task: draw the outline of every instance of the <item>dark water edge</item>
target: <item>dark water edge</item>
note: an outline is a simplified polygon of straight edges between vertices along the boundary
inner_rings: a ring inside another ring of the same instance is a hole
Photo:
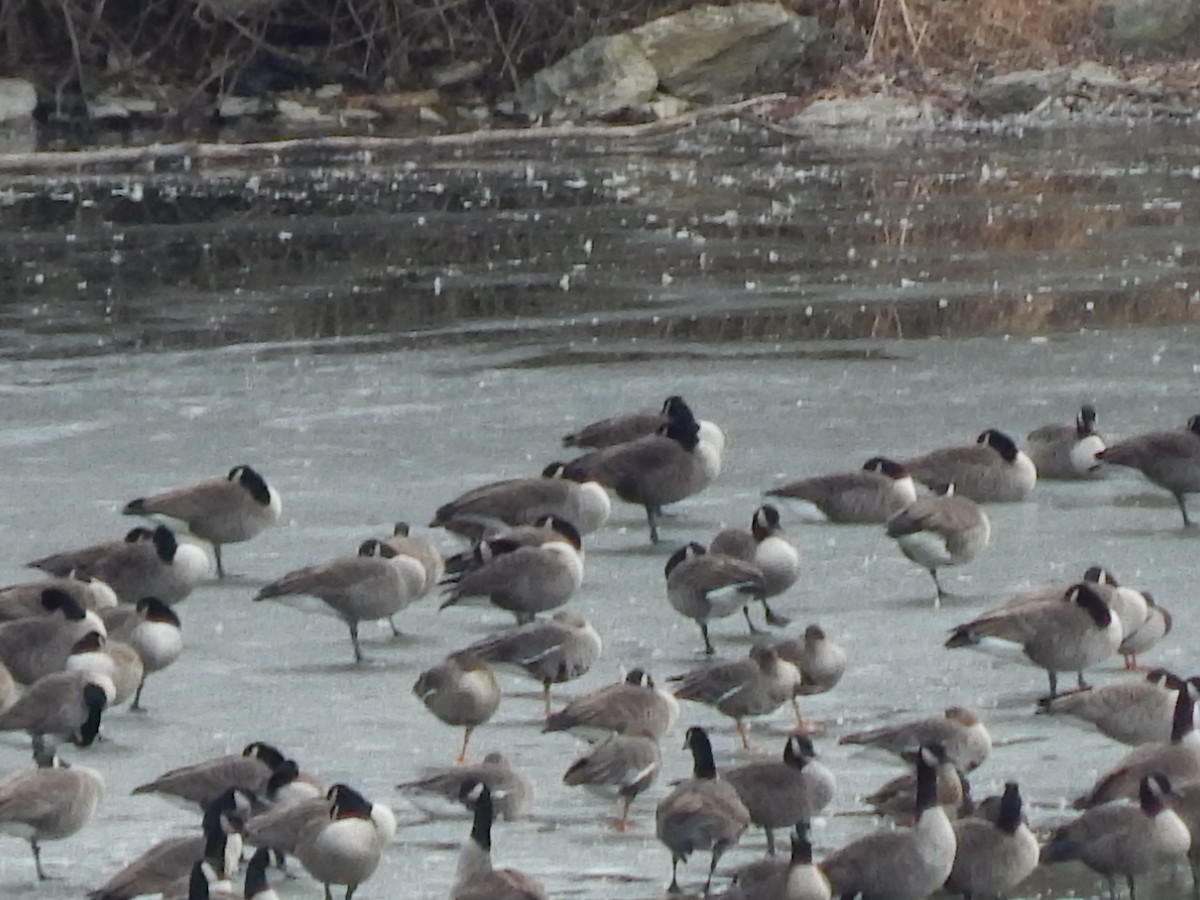
[[[266,159],[159,172],[0,176],[0,353],[21,356],[183,349],[278,341],[335,342],[344,350],[528,341],[586,361],[595,344],[829,340],[1044,334],[1090,328],[1187,322],[1200,316],[1195,233],[1200,170],[1195,164],[1196,126],[1101,127],[989,134],[878,135],[832,142],[780,136],[738,122],[627,145],[582,140],[410,153],[403,159]]]

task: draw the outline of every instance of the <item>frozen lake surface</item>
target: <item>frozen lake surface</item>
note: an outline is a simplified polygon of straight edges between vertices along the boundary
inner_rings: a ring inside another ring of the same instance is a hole
[[[76,898],[156,840],[192,829],[188,813],[129,789],[169,768],[270,740],[327,783],[344,780],[395,808],[402,827],[362,900],[446,897],[467,819],[424,822],[393,786],[453,757],[460,734],[429,716],[410,691],[417,674],[450,651],[511,622],[509,615],[475,608],[438,611],[432,597],[398,616],[404,637],[367,627],[367,665],[355,666],[342,624],[251,599],[258,586],[291,569],[347,552],[402,519],[424,526],[438,505],[483,481],[534,473],[563,454],[558,438],[586,421],[681,394],[729,434],[723,476],[709,491],[678,505],[658,547],[649,545],[640,509],[618,505],[608,526],[588,540],[585,585],[570,605],[592,618],[606,645],[591,674],[554,692],[559,702],[645,666],[660,680],[701,663],[697,630],[667,605],[661,566],[675,546],[748,521],[764,490],[786,480],[849,468],[878,453],[900,456],[972,439],[987,426],[1021,437],[1044,422],[1072,420],[1081,402],[1093,401],[1109,438],[1180,425],[1200,409],[1200,336],[1195,295],[1198,177],[1184,156],[1197,135],[1177,130],[1148,135],[1042,138],[1024,149],[1016,138],[955,138],[913,150],[907,170],[894,147],[788,150],[722,186],[719,154],[691,153],[698,180],[671,178],[691,148],[674,146],[671,160],[591,158],[548,164],[561,194],[569,170],[593,186],[646,174],[631,197],[599,189],[571,215],[519,191],[517,212],[455,207],[418,247],[399,251],[436,217],[385,191],[347,211],[279,212],[280,193],[235,222],[232,206],[211,201],[200,221],[111,225],[141,207],[81,204],[81,195],[112,197],[110,181],[77,184],[72,199],[33,201],[18,184],[0,214],[11,292],[0,306],[3,583],[30,579],[25,560],[123,533],[134,522],[116,514],[127,499],[252,463],[284,498],[282,525],[225,553],[233,578],[203,587],[179,607],[188,647],[178,665],[149,681],[144,717],[120,709],[104,719],[105,742],[70,757],[105,773],[110,793],[96,820],[77,836],[44,846],[45,865],[60,880],[36,885],[27,845],[0,839],[0,883],[5,897]],[[1039,484],[1030,502],[992,507],[993,544],[973,565],[946,573],[955,597],[934,610],[930,583],[877,528],[784,524],[805,557],[802,581],[774,605],[802,627],[817,621],[850,652],[851,668],[837,689],[803,704],[827,728],[816,749],[839,778],[838,797],[814,834],[818,858],[875,825],[855,800],[901,770],[886,758],[835,744],[839,734],[960,704],[982,712],[998,745],[971,782],[980,797],[1018,779],[1038,825],[1067,817],[1062,807],[1125,752],[1096,732],[1032,713],[1046,685],[1043,671],[941,646],[948,629],[1026,587],[1071,578],[1099,562],[1176,613],[1174,632],[1146,661],[1197,675],[1196,532],[1184,532],[1170,496],[1119,472],[1103,482]],[[560,782],[580,746],[568,735],[542,735],[537,687],[502,674],[506,696],[495,718],[476,732],[472,756],[502,749],[537,780],[538,798],[529,819],[496,827],[494,859],[542,878],[552,897],[619,900],[661,897],[669,876],[669,853],[654,839],[653,806],[690,768],[681,726],[711,726],[719,766],[752,758],[722,715],[690,704],[664,747],[664,778],[634,805],[635,831],[618,835],[609,826],[617,805]],[[465,180],[490,197],[529,179],[524,166],[459,162],[328,176],[349,195],[374,185]],[[1031,880],[1021,895],[1094,894],[1096,878],[1065,865]],[[793,719],[786,709],[752,727],[757,752],[777,756]],[[719,655],[740,657],[750,646],[740,617],[713,625]],[[763,852],[763,834],[753,830],[724,860],[719,876]],[[27,765],[28,739],[0,736],[0,771]],[[814,173],[788,202],[761,174]],[[321,889],[305,876],[278,886],[283,897],[318,897]],[[1157,897],[1183,896],[1191,887],[1183,871],[1155,886]],[[706,865],[698,857],[680,871],[685,885],[698,888]],[[1096,684],[1123,676],[1117,660],[1092,674]],[[812,341],[810,319],[844,341]],[[717,217],[736,198],[759,212]],[[880,328],[853,317],[868,305]],[[264,171],[259,181],[300,176]]]

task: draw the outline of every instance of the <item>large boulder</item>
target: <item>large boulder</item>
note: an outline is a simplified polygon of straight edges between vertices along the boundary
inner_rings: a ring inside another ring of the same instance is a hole
[[[1049,97],[1059,95],[1072,81],[1071,70],[1063,67],[1043,70],[1022,70],[997,76],[982,83],[974,92],[974,101],[984,116],[997,117],[1031,112]]]
[[[654,20],[636,28],[630,33],[658,74],[660,87],[671,94],[693,100],[709,102],[735,96],[746,90],[767,90],[782,86],[774,82],[805,56],[822,31],[814,18],[797,16],[776,3],[747,2],[728,6],[701,5],[680,13]]]
[[[1194,42],[1200,25],[1200,0],[1104,0],[1096,10],[1095,21],[1101,32],[1111,43],[1128,49],[1152,51],[1182,45],[1186,42]]]
[[[659,91],[690,101],[710,102],[734,98],[748,92],[787,89],[786,74],[803,58],[823,32],[814,18],[797,16],[776,3],[748,2],[721,7],[705,5],[651,21],[623,34],[596,38],[530,78],[515,95],[515,107],[527,116],[566,119],[603,118],[626,110],[645,109]]]

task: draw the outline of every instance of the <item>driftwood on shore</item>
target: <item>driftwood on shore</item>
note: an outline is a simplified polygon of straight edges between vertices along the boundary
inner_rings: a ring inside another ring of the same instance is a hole
[[[0,173],[39,173],[76,171],[109,166],[150,167],[168,163],[188,170],[198,164],[231,164],[249,161],[268,161],[274,165],[286,165],[289,158],[310,154],[337,156],[360,154],[363,162],[380,160],[400,153],[443,148],[493,147],[505,144],[524,144],[560,140],[591,140],[607,142],[622,142],[676,133],[710,120],[746,115],[786,99],[784,94],[768,94],[730,103],[701,107],[675,117],[634,125],[580,125],[568,123],[542,127],[499,129],[460,133],[402,137],[347,136],[325,136],[250,143],[208,143],[189,141],[144,146],[85,150],[0,154]]]

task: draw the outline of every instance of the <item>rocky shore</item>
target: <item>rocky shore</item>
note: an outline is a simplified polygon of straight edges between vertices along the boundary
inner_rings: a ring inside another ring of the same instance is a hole
[[[1091,54],[1074,47],[1046,54],[1054,64],[1020,65],[1021,60],[963,60],[935,65],[922,59],[920,38],[911,31],[897,39],[911,59],[898,66],[896,51],[886,59],[875,44],[878,21],[865,48],[848,37],[844,29],[769,1],[697,6],[617,33],[595,37],[523,80],[517,89],[491,98],[478,85],[487,74],[479,64],[463,63],[424,72],[422,89],[365,91],[335,80],[302,89],[229,93],[217,98],[201,123],[190,126],[198,136],[388,135],[414,136],[572,123],[630,124],[669,120],[705,107],[769,94],[756,113],[767,126],[787,130],[923,128],[1009,122],[1052,125],[1080,118],[1200,120],[1200,58],[1187,55],[1200,31],[1200,0],[1107,0],[1093,9]],[[119,90],[110,88],[87,97],[84,120],[92,136],[107,131],[180,134],[178,97],[169,88]],[[46,91],[26,78],[0,78],[0,152],[28,151],[47,144]]]

